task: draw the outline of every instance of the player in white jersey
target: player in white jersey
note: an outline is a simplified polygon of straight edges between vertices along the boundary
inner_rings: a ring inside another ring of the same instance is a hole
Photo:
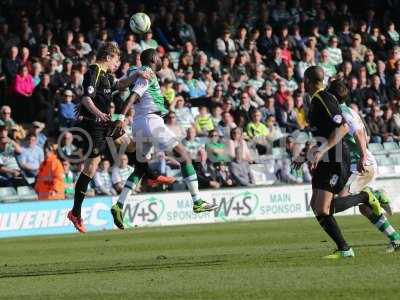
[[[336,80],[331,83],[328,91],[338,99],[343,116],[349,127],[349,133],[345,136],[344,140],[350,149],[352,174],[347,183],[346,187],[339,195],[342,197],[350,194],[354,194],[358,193],[366,187],[372,188],[377,175],[377,163],[375,158],[371,152],[367,149],[367,135],[365,126],[359,114],[345,104],[348,94],[348,90],[344,82]],[[370,207],[366,205],[360,205],[359,208],[361,213],[371,221],[375,227],[388,237],[390,241],[388,252],[400,250],[400,234],[395,230],[386,217],[382,214],[378,216],[373,215]],[[391,215],[391,212],[388,198],[383,191],[371,190],[380,202],[382,207]],[[346,210],[346,206],[338,207],[335,204],[335,212]]]
[[[172,151],[178,156],[181,161],[181,170],[184,181],[192,197],[193,203],[193,212],[198,213],[215,210],[217,206],[206,202],[200,198],[198,186],[197,175],[195,171],[190,157],[183,145],[179,142],[174,134],[164,123],[163,117],[168,111],[164,105],[164,98],[161,92],[156,75],[150,79],[138,78],[130,90],[131,94],[127,101],[125,101],[122,111],[122,116],[126,116],[133,104],[135,113],[134,115],[132,132],[136,145],[136,168],[130,179],[128,178],[126,185],[121,193],[117,203],[113,206],[111,211],[114,218],[114,223],[118,228],[123,229],[123,216],[122,211],[123,205],[133,185],[132,183],[140,174],[144,168],[141,164],[145,164],[153,146],[158,151]],[[161,60],[154,49],[147,49],[141,53],[142,71],[150,70],[155,74],[161,67]],[[114,131],[115,134],[123,129],[123,120],[119,120],[116,124]],[[134,67],[129,71],[135,72]]]

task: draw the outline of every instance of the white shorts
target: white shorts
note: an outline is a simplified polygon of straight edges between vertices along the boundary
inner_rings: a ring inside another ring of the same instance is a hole
[[[347,186],[349,186],[349,190],[350,194],[356,194],[363,190],[366,187],[371,187],[371,186],[374,182],[377,176],[377,163],[375,159],[371,160],[370,158],[368,165],[365,168],[366,171],[362,174],[358,173],[357,170],[357,166],[352,164],[351,168],[352,174],[349,179],[346,185]]]
[[[136,157],[146,157],[152,152],[153,148],[156,152],[163,151],[169,151],[176,147],[179,143],[175,135],[165,124],[163,118],[155,114],[149,114],[144,116],[138,116],[134,118],[132,131],[134,140],[136,144],[136,152],[140,155]]]

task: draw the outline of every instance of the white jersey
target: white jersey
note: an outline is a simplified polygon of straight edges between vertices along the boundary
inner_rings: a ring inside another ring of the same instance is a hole
[[[134,118],[143,117],[149,114],[154,114],[164,115],[168,112],[164,104],[164,99],[156,76],[155,76],[149,80],[139,77],[131,88],[131,92],[134,92],[139,95],[140,99],[134,104],[134,108],[135,112]],[[129,69],[128,73],[129,75],[137,71],[136,67]],[[142,70],[146,70],[150,68],[147,67],[143,67]]]

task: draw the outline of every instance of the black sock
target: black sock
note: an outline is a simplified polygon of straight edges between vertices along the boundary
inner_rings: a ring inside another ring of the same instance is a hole
[[[325,215],[321,216],[316,216],[316,217],[318,221],[321,226],[325,231],[332,239],[336,244],[338,248],[338,250],[349,250],[349,247],[343,237],[339,227],[335,219],[332,215]]]
[[[90,177],[83,173],[81,173],[77,181],[75,186],[74,203],[72,210],[74,216],[79,217],[81,217],[81,208],[83,201],[84,200],[88,185],[92,179]]]
[[[365,192],[360,192],[359,194],[346,196],[344,197],[338,197],[333,200],[333,213],[336,213],[341,212],[351,207],[352,207],[356,206],[360,204],[367,203],[368,201],[368,194]]]

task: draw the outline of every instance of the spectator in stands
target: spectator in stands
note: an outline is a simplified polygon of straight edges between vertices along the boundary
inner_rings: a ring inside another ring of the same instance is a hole
[[[393,77],[393,80],[390,86],[388,87],[387,92],[389,101],[394,100],[400,100],[400,72],[399,74],[395,74]]]
[[[14,80],[12,84],[12,91],[15,96],[14,107],[15,115],[15,119],[20,122],[24,123],[32,121],[32,114],[34,106],[32,95],[33,91],[35,87],[32,76],[30,75],[26,66],[20,66]]]
[[[2,60],[2,72],[4,73],[7,83],[9,84],[13,81],[16,76],[18,71],[20,68],[21,64],[20,60],[18,56],[18,49],[16,46],[12,46],[9,51],[8,56],[8,57]]]
[[[252,121],[247,124],[246,129],[247,136],[254,142],[259,154],[261,155],[266,154],[269,147],[267,137],[268,139],[269,132],[267,126],[261,122],[261,120],[262,116],[260,111],[256,110],[252,112]]]
[[[133,173],[134,169],[134,167],[130,166],[129,163],[128,156],[124,153],[119,159],[119,165],[112,168],[112,180],[113,186],[116,192],[119,194],[122,190],[128,177]]]
[[[189,95],[191,99],[194,99],[206,96],[207,94],[207,88],[205,84],[201,81],[194,78],[193,77],[194,73],[192,68],[190,66],[185,72],[184,85],[184,89]]]
[[[161,82],[163,82],[167,79],[171,81],[172,82],[176,81],[176,77],[174,72],[170,65],[170,59],[168,56],[164,56],[162,60],[162,65],[161,69],[157,72],[158,77],[160,78]]]
[[[383,120],[385,125],[383,128],[381,133],[383,134],[384,140],[386,142],[393,142],[399,140],[400,134],[400,128],[396,122],[393,116],[393,111],[391,107],[389,106],[384,106],[383,109]]]
[[[65,199],[64,169],[61,161],[57,158],[56,151],[56,145],[52,145],[47,142],[44,146],[44,159],[39,169],[37,174],[35,186],[35,190],[38,195],[38,199],[43,200],[58,200]]]
[[[377,63],[376,65],[374,54],[372,50],[368,49],[367,50],[365,54],[365,66],[367,70],[367,72],[369,76],[373,75],[377,73]]]
[[[201,143],[199,139],[196,135],[196,129],[193,127],[189,127],[187,130],[186,138],[182,141],[183,144],[190,155],[193,161],[198,161],[198,157],[197,156],[201,148],[204,148],[204,144]]]
[[[235,159],[230,163],[230,167],[229,168],[236,185],[239,186],[250,186],[254,183],[254,179],[250,169],[249,163],[247,161],[241,160],[241,154],[239,149],[237,149],[236,152]]]
[[[384,130],[385,124],[383,119],[382,116],[380,107],[377,104],[372,107],[371,115],[367,117],[366,121],[367,123],[368,128],[371,135],[371,142],[374,143],[380,143],[384,142],[382,134]]]
[[[66,199],[73,198],[75,190],[74,183],[74,175],[70,168],[70,162],[67,160],[63,160],[62,163],[63,168],[64,172],[64,179],[65,191],[64,189],[65,197]]]
[[[338,48],[338,39],[336,36],[332,36],[329,40],[329,45],[327,48],[328,53],[329,61],[332,65],[336,66],[340,65],[343,61],[342,54],[342,52],[340,48]]]
[[[195,125],[197,132],[198,136],[207,136],[210,131],[214,129],[214,125],[212,119],[210,115],[207,107],[203,106],[199,108],[199,114],[195,119]]]
[[[60,155],[61,155],[63,159],[76,158],[77,158],[77,155],[78,149],[73,143],[74,138],[71,132],[67,131],[66,130],[63,134],[63,138],[61,142],[61,149],[60,149],[59,150]],[[61,150],[61,154],[60,151],[60,150]]]
[[[35,177],[37,174],[39,168],[44,159],[44,153],[41,147],[37,146],[36,136],[33,134],[29,134],[27,137],[27,147],[22,147],[22,151],[18,159],[19,164],[21,169],[26,177]]]
[[[166,123],[167,127],[174,133],[176,138],[180,141],[186,136],[185,128],[182,127],[177,121],[177,117],[175,113],[171,111],[170,111],[167,116]]]
[[[324,73],[325,77],[324,82],[327,83],[329,78],[335,76],[337,71],[335,66],[331,61],[329,57],[329,51],[326,49],[324,49],[321,53],[321,60],[319,64],[318,64],[324,71]]]
[[[141,51],[143,51],[150,48],[152,49],[156,49],[158,46],[158,45],[157,41],[153,39],[153,34],[151,30],[144,34],[144,38],[140,43]]]
[[[221,115],[221,121],[218,122],[217,128],[219,135],[223,137],[227,137],[230,136],[230,131],[235,128],[237,127],[237,126],[232,116],[228,111],[224,111]]]
[[[301,148],[300,144],[296,144],[292,136],[288,136],[286,139],[286,151],[288,155],[288,158],[285,158],[282,163],[281,176],[283,181],[289,183],[311,183],[311,174],[307,164],[303,164],[301,168],[297,169],[293,168],[292,164],[293,158],[298,157],[302,149]]]
[[[199,185],[200,188],[218,188],[222,185],[217,181],[217,176],[214,168],[212,162],[208,160],[207,153],[208,152],[204,149],[200,149],[198,153],[199,161],[194,164],[195,169],[197,174]]]
[[[232,53],[236,52],[235,42],[231,39],[231,34],[230,30],[226,27],[222,30],[222,34],[220,37],[216,39],[216,53],[218,58],[221,59],[226,56],[230,53]]]
[[[14,187],[18,186],[25,185],[25,180],[23,179],[22,172],[20,168],[16,159],[17,155],[21,154],[21,147],[14,141],[9,138],[7,128],[4,126],[0,126],[0,186],[5,187],[14,186]]]
[[[110,172],[110,163],[109,161],[105,159],[101,161],[99,165],[99,169],[96,173],[94,179],[96,194],[99,195],[104,195],[113,196],[117,195],[117,191],[113,188],[112,179]]]
[[[207,152],[207,155],[210,161],[214,163],[222,162],[226,162],[230,160],[227,151],[225,143],[221,140],[217,130],[211,130],[209,133],[209,141],[206,143],[205,148]]]
[[[74,95],[72,91],[70,90],[65,90],[63,94],[63,99],[61,103],[59,105],[58,112],[60,127],[64,127],[68,128],[72,126],[75,121],[75,115],[76,105],[72,102]]]
[[[47,140],[47,138],[43,131],[45,128],[45,124],[41,122],[37,121],[33,121],[35,122],[32,122],[32,126],[29,129],[29,130],[28,134],[32,133],[33,134],[36,136],[36,142],[39,147],[43,147],[45,143]]]
[[[234,182],[231,174],[229,169],[225,163],[221,162],[222,163],[217,163],[215,167],[216,179],[218,183],[219,183],[221,187],[230,187],[234,186]]]
[[[254,160],[251,156],[246,140],[243,138],[243,134],[241,129],[237,127],[233,129],[232,129],[230,133],[230,138],[228,142],[228,153],[232,160],[235,158],[236,154],[236,150],[238,149],[240,150],[241,160],[247,161],[249,162]]]
[[[177,96],[173,102],[171,103],[170,110],[171,111],[175,113],[177,122],[184,130],[193,126],[195,122],[194,118],[191,111],[185,104],[184,98],[181,96]]]
[[[15,125],[16,125],[14,121],[11,116],[11,110],[10,106],[5,105],[1,107],[0,112],[0,126],[4,126],[9,130]]]
[[[296,112],[294,108],[294,102],[292,97],[291,96],[287,98],[287,100],[284,109],[280,110],[278,110],[277,117],[280,127],[284,128],[286,131],[290,133],[299,128],[299,126],[297,122],[297,117]]]
[[[387,103],[388,101],[386,90],[383,84],[381,84],[381,81],[378,75],[373,75],[371,79],[371,83],[370,87],[365,89],[364,96],[364,106],[366,106],[365,100],[366,101],[367,99],[371,99],[377,104],[382,105]]]

